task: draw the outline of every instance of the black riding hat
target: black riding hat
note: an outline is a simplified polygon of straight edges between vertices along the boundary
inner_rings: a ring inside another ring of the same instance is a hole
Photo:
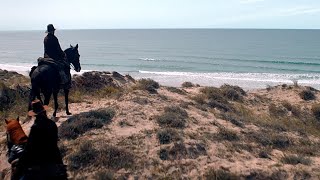
[[[53,25],[54,24],[48,24],[47,27],[46,33],[53,32],[56,30]]]

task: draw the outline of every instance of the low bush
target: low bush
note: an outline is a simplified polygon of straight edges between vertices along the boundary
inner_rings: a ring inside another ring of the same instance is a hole
[[[269,106],[269,114],[272,116],[277,117],[281,117],[286,115],[287,113],[287,109],[280,105],[278,105],[271,103]]]
[[[223,94],[221,90],[221,89],[214,87],[205,87],[201,89],[200,92],[204,94],[207,98],[208,99],[217,100],[215,101],[224,102],[227,100],[223,97]]]
[[[190,159],[195,159],[203,155],[207,155],[207,152],[204,144],[195,144],[186,146],[183,142],[179,141],[180,142],[175,142],[172,147],[164,149],[161,149],[159,152],[159,158],[162,160],[173,160],[189,158]]]
[[[217,134],[218,139],[223,140],[232,141],[236,141],[240,140],[240,138],[235,131],[229,130],[225,128],[221,127],[222,128],[219,128],[218,136]]]
[[[192,83],[190,82],[183,82],[182,85],[182,87],[187,88],[196,86]]]
[[[104,124],[109,123],[115,114],[114,110],[110,109],[100,109],[98,110],[97,110],[81,113],[77,115],[70,117],[67,121],[63,122],[59,128],[59,137],[65,139],[74,139],[88,131],[99,128],[103,127]]]
[[[171,107],[167,107],[164,109],[164,113],[161,115],[156,117],[156,119],[159,125],[163,127],[182,128],[184,128],[186,123],[186,118],[187,120],[188,116],[187,112],[179,107],[175,106],[169,106]]]
[[[167,87],[166,89],[171,92],[183,95],[187,94],[186,93],[186,91],[179,89],[175,87]]]
[[[204,178],[207,180],[232,180],[241,179],[240,177],[228,171],[227,171],[220,169],[216,170],[212,169],[210,169],[204,174]]]
[[[95,165],[98,166],[103,166],[109,168],[118,170],[124,168],[131,168],[134,164],[134,154],[124,149],[119,148],[114,146],[103,144],[99,149],[99,155],[97,159],[96,157],[96,161]]]
[[[300,107],[290,104],[288,101],[284,101],[280,104],[287,109],[287,110],[291,112],[293,116],[300,117],[302,113],[300,109]]]
[[[191,97],[191,99],[195,101],[197,103],[201,105],[204,104],[206,104],[206,96],[203,94],[198,94],[196,95]]]
[[[316,119],[320,121],[320,104],[314,104],[311,109],[312,112]]]
[[[234,101],[241,101],[243,100],[243,96],[246,96],[246,92],[241,88],[238,86],[234,86],[226,84],[224,86],[223,84],[220,88],[224,97],[225,97],[229,100]]]
[[[312,162],[310,158],[308,157],[306,157],[298,155],[288,155],[284,156],[281,160],[281,162],[282,162],[286,164],[290,164],[295,165],[299,164],[310,165]]]
[[[264,132],[260,133],[256,133],[250,134],[250,135],[255,141],[263,146],[268,147],[270,146],[274,148],[285,149],[293,145],[292,141],[287,136],[279,134],[274,134],[270,132]]]
[[[177,130],[169,128],[165,128],[165,129],[158,131],[157,136],[160,143],[161,144],[168,144],[174,141],[178,141],[182,139],[181,138],[178,132],[177,131]]]
[[[138,80],[136,86],[133,88],[136,89],[145,90],[149,92],[150,93],[157,93],[157,92],[156,88],[157,90],[160,86],[159,83],[151,79],[147,79],[141,78],[143,79]]]
[[[134,155],[126,150],[122,149],[109,145],[103,143],[97,146],[90,141],[82,143],[79,148],[72,154],[68,158],[70,170],[79,170],[88,167],[92,166],[96,168],[103,167],[118,170],[124,168],[131,168],[134,163]]]
[[[68,157],[69,163],[68,165],[71,170],[78,170],[93,164],[96,160],[99,154],[99,152],[95,149],[94,149],[93,145],[89,140],[88,142],[84,142],[84,143],[80,145],[79,149]]]
[[[113,172],[109,171],[97,171],[99,172],[95,173],[94,178],[96,180],[113,180],[115,179],[114,174]]]
[[[303,91],[299,93],[299,95],[301,98],[302,99],[307,101],[316,99],[315,93],[309,89],[305,90],[303,90]]]
[[[221,116],[222,119],[226,120],[239,127],[243,128],[245,127],[243,121],[245,121],[235,114],[231,113],[222,113]]]
[[[232,110],[233,109],[231,104],[227,101],[224,101],[222,102],[218,100],[210,99],[209,98],[208,105],[211,108],[216,108],[221,111],[228,112]]]

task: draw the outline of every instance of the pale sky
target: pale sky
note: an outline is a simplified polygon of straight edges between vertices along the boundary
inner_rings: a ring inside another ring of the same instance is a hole
[[[41,0],[0,0],[0,30],[40,30],[45,29],[47,24],[52,23],[59,29],[103,29],[142,28],[270,28],[301,29],[320,29],[320,0],[53,0],[49,1]]]

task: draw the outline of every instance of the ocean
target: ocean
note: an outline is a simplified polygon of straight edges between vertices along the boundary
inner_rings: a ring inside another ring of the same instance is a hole
[[[263,88],[280,84],[291,84],[295,81],[302,85],[308,85],[320,89],[320,30],[287,30],[231,29],[144,29],[142,30],[57,30],[56,35],[59,39],[62,49],[66,49],[71,45],[79,44],[79,49],[82,72],[94,70],[101,71],[117,71],[124,74],[129,74],[136,78],[151,78],[163,85],[179,86],[186,81],[205,86],[218,86],[225,84],[237,85],[247,89]],[[44,31],[0,31],[0,69],[11,70],[26,74],[36,62],[37,58],[43,55],[43,39],[46,35]]]

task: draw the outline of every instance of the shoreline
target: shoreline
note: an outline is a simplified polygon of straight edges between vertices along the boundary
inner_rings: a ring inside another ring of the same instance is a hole
[[[182,82],[189,82],[203,86],[210,86],[219,87],[225,84],[233,85],[238,86],[246,90],[252,90],[263,89],[274,86],[283,85],[281,84],[293,85],[296,83],[303,86],[310,86],[317,89],[320,89],[320,75],[314,74],[282,74],[260,73],[240,73],[222,72],[212,73],[190,72],[165,72],[157,71],[159,72],[147,71],[128,72],[124,71],[116,71],[123,75],[128,74],[135,79],[149,78],[155,80],[164,86],[181,87]],[[25,66],[23,69],[17,70],[17,67],[21,68],[21,66],[11,66],[1,68],[4,70],[16,72],[25,76],[28,76],[29,72]],[[111,71],[99,70],[83,70],[79,73],[72,70],[71,73],[73,75],[80,75],[86,72],[90,72],[94,71],[101,72],[109,72]],[[309,80],[299,80],[298,77],[304,77]]]

